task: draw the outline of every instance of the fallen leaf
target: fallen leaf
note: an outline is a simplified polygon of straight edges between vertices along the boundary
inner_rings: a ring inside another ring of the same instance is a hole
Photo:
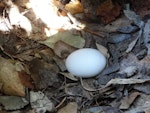
[[[132,11],[129,9],[126,10],[124,10],[124,13],[125,15],[128,19],[133,21],[140,29],[139,33],[136,39],[133,40],[129,45],[126,51],[128,53],[134,48],[139,38],[141,38],[143,32],[144,22],[140,20],[139,14],[138,16],[134,11]]]
[[[11,113],[3,110],[0,110],[0,113]]]
[[[142,23],[143,23],[140,19],[139,15],[138,15],[133,11],[129,9],[125,10],[124,9],[124,13],[126,17],[130,20],[134,21],[134,22],[137,26],[141,28]]]
[[[105,57],[108,58],[110,57],[110,55],[107,48],[97,43],[96,42],[97,49],[103,54],[104,54]]]
[[[65,58],[71,53],[76,50],[78,49],[76,48],[71,46],[62,41],[57,41],[54,46],[54,50],[55,54],[61,58]]]
[[[150,87],[149,83],[143,83],[142,85],[138,84],[134,85],[133,89],[134,87],[134,89],[144,93],[145,94],[149,95],[150,93]]]
[[[31,78],[29,74],[28,76],[25,72],[21,71],[23,72],[18,72],[19,76],[20,79],[23,85],[31,89],[34,89],[34,87],[32,83],[31,82]]]
[[[40,43],[44,44],[51,48],[54,48],[54,44],[58,41],[60,40],[63,41],[68,44],[76,48],[83,48],[85,44],[85,40],[81,37],[77,35],[73,35],[70,31],[62,31],[64,32],[60,32],[55,35],[54,35],[50,37],[44,41],[40,41]]]
[[[139,1],[138,2],[135,0],[131,0],[131,2],[132,6],[131,6],[134,10],[135,11],[139,14],[140,18],[142,18],[146,15],[150,14],[149,13],[149,10],[146,9],[149,7],[150,3],[150,1],[145,0]],[[143,19],[143,20],[144,20],[145,19]]]
[[[98,78],[98,83],[102,85],[106,85],[111,79],[118,78],[126,78],[126,74],[120,74],[116,73],[118,74],[114,73],[112,74],[106,75],[108,74],[104,75],[106,74],[102,75],[99,75]],[[107,70],[106,69],[106,71],[107,71]],[[108,69],[108,71],[109,71],[109,70]]]
[[[122,70],[124,70],[128,67],[135,67],[136,65],[136,67],[133,71],[132,69],[130,74],[128,69],[128,72],[127,72],[129,75],[132,74],[132,72],[134,72],[139,75],[141,75],[140,79],[141,78],[142,79],[146,79],[143,77],[147,77],[145,76],[141,76],[143,75],[149,75],[150,65],[150,55],[145,56],[142,60],[139,61],[135,55],[131,53],[127,55],[129,56],[128,57],[123,59],[121,62],[120,67],[120,71],[121,71],[125,72]]]
[[[31,2],[28,0],[16,0],[15,3],[17,6],[23,7],[27,7],[27,5]]]
[[[21,28],[25,30],[27,34],[27,36],[31,36],[30,35],[32,31],[32,27],[29,19],[20,13],[18,8],[13,2],[11,3],[12,5],[7,9],[10,21],[10,22],[12,26],[16,26]]]
[[[5,18],[4,18],[0,16],[0,24],[1,28],[0,26],[0,31],[5,32],[11,32],[9,31],[13,29],[9,21],[9,19]],[[4,23],[4,21],[5,21],[5,22]]]
[[[106,88],[107,87],[113,84],[123,84],[121,85],[130,84],[137,84],[144,83],[150,81],[150,79],[131,79],[133,78],[129,79],[125,79],[115,78],[116,79],[112,79],[106,84]]]
[[[118,32],[123,33],[127,33],[128,34],[133,33],[139,30],[139,27],[132,25],[124,25],[126,26],[122,26],[117,29]]]
[[[128,46],[127,50],[125,51],[128,53],[134,48],[139,38],[138,36],[137,38],[132,41]]]
[[[99,89],[96,89],[93,85],[93,80],[92,79],[86,80],[87,79],[83,80],[85,79],[80,79],[82,87],[86,90],[89,91],[97,91]]]
[[[134,75],[137,71],[137,66],[129,66],[124,69],[118,72],[121,74],[127,74],[127,77],[130,77]]]
[[[66,71],[67,70],[65,64],[65,60],[63,60],[57,57],[53,57],[53,59],[62,72]]]
[[[71,102],[69,103],[64,107],[57,111],[59,112],[56,113],[77,113],[77,110],[78,106],[76,102]]]
[[[31,74],[31,78],[32,78],[36,88],[39,89],[47,88],[48,86],[59,87],[55,84],[60,84],[60,81],[57,74],[59,72],[59,68],[55,65],[50,63],[48,63],[42,60],[38,59],[34,59],[30,62],[29,69]]]
[[[52,112],[54,110],[54,106],[52,102],[51,103],[51,99],[50,101],[46,95],[43,95],[45,94],[40,91],[36,92],[30,91],[30,101],[31,107],[35,109],[36,113],[46,113],[46,111]]]
[[[100,16],[102,21],[106,24],[107,24],[112,21],[116,19],[116,16],[117,18],[120,14],[121,8],[119,4],[117,3],[114,4],[112,1],[113,0],[106,0],[105,2],[101,4],[97,10],[97,15]]]
[[[0,90],[2,90],[3,83],[0,83]]]
[[[106,106],[100,106],[96,107],[92,107],[88,109],[81,111],[81,113],[121,113],[121,112],[118,108],[114,107]]]
[[[115,34],[110,34],[110,36],[108,38],[108,42],[110,43],[114,43],[115,44],[120,43],[128,39],[132,38],[133,37],[129,34],[120,34],[116,33],[118,34],[113,33]]]
[[[84,89],[81,85],[79,85],[76,83],[68,83],[70,84],[66,84],[65,89],[65,93],[69,95],[75,96],[79,96],[81,98],[85,97],[89,99],[90,99],[93,97],[89,94],[91,93],[85,90]]]
[[[28,113],[36,113],[34,109],[32,109],[27,112]]]
[[[148,54],[150,54],[150,20],[148,20],[148,21],[145,25],[144,30],[144,34],[143,32],[144,36],[144,40],[145,46],[146,46],[148,50]]]
[[[107,24],[106,26],[102,27],[102,31],[105,32],[111,33],[116,32],[117,32],[118,28],[123,27],[121,26],[126,26],[131,24],[131,22],[129,22],[129,20],[124,16],[121,17],[116,19],[115,21],[111,22],[111,24]]]
[[[3,85],[1,89],[1,93],[2,92],[9,95],[25,96],[25,91],[24,87],[25,88],[20,79],[19,76],[18,72],[15,65],[9,60],[3,59],[5,58],[0,57],[0,83],[4,84]]]
[[[133,103],[135,100],[140,94],[139,92],[134,92],[132,93],[128,96],[124,97],[121,101],[121,104],[119,108],[122,109],[129,109],[130,105],[133,104]]]
[[[150,106],[150,102],[149,99],[150,101],[150,96],[149,95],[141,94],[140,94],[139,98],[136,99],[136,100],[131,107],[132,108],[127,110],[123,113],[141,113],[139,112],[150,113],[145,111],[149,110]]]
[[[29,104],[29,103],[26,98],[24,98],[17,96],[0,96],[0,104],[2,104],[3,105],[5,110],[15,110],[23,108],[28,104]]]
[[[83,8],[81,2],[77,0],[78,1],[68,2],[70,3],[66,4],[65,9],[72,14],[81,13],[83,12]]]
[[[60,74],[64,75],[66,77],[71,80],[76,81],[78,81],[78,79],[70,73],[61,72]]]

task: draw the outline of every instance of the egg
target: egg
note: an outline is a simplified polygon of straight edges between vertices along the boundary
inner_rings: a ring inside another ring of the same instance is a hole
[[[75,76],[80,77],[86,78],[95,76],[97,75],[105,68],[106,64],[106,58],[101,52],[96,49],[88,48],[82,48],[84,49],[79,49],[71,53],[66,59],[65,64],[68,71]]]

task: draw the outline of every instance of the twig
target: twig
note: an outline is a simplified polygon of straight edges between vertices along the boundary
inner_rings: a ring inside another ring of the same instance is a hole
[[[100,34],[89,29],[85,28],[83,30],[90,33],[100,37],[105,38],[106,36],[107,35],[101,34]]]

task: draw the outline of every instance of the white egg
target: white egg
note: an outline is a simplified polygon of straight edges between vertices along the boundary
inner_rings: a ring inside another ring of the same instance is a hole
[[[80,49],[73,52],[68,56],[65,63],[67,70],[75,76],[82,77],[86,78],[96,76],[98,74],[105,68],[106,64],[106,59],[104,55],[99,51],[97,49],[87,48],[82,48],[84,49]]]

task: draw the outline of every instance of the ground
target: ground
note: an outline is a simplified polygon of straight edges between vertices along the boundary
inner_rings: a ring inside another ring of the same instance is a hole
[[[66,0],[14,0],[2,0],[0,3],[0,113],[71,113],[140,113],[150,113],[150,84],[149,86],[150,78],[150,22],[149,17],[150,11],[149,7],[150,1],[146,0],[141,1],[139,0],[120,0],[97,0],[94,2],[90,0],[76,0],[72,1]],[[104,70],[96,76],[89,78],[81,78],[71,74],[66,68],[65,63],[66,58],[73,52],[82,48],[94,48],[101,52],[107,58],[107,64]]]

